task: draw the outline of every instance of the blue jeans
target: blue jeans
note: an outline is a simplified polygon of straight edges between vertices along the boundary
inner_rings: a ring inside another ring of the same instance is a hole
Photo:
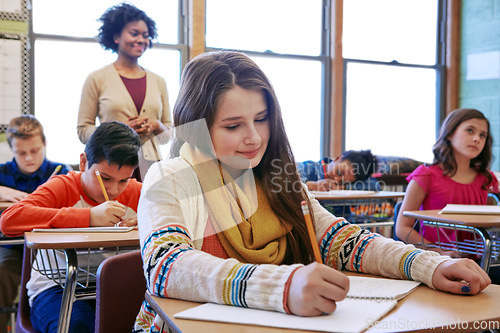
[[[62,299],[63,290],[60,286],[56,286],[44,291],[35,298],[31,308],[30,319],[34,328],[42,333],[52,333],[57,331],[60,310]],[[95,300],[77,300],[73,305],[70,323],[69,332],[74,333],[94,333],[95,329]]]

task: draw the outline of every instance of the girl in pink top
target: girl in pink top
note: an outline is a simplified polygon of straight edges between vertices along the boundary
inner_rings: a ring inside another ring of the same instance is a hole
[[[489,122],[480,111],[473,109],[456,109],[449,114],[441,127],[439,136],[433,147],[434,160],[432,165],[420,165],[407,179],[409,183],[398,217],[395,231],[398,238],[408,243],[422,243],[422,237],[424,243],[434,243],[438,241],[455,241],[458,235],[459,240],[470,238],[471,234],[464,232],[456,234],[453,230],[439,230],[432,227],[427,227],[421,223],[419,232],[414,229],[415,219],[403,216],[402,212],[409,210],[429,210],[442,209],[448,204],[466,204],[483,205],[487,203],[488,192],[498,193],[498,181],[489,168],[492,156],[492,141]],[[456,257],[460,257],[459,253],[435,249],[439,252]]]

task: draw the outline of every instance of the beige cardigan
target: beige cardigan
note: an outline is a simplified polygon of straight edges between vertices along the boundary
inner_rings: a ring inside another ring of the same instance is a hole
[[[112,63],[106,66],[89,74],[83,86],[78,116],[77,130],[80,141],[85,144],[96,129],[96,117],[101,123],[114,120],[125,123],[127,122],[129,117],[133,117],[139,114],[134,103],[132,98]],[[157,119],[162,123],[169,128],[171,127],[171,117],[167,89],[165,80],[161,77],[146,69],[146,93],[143,105],[140,111],[141,115],[147,116],[151,119]],[[149,160],[158,160],[154,152],[153,148],[149,143],[149,147],[143,146],[144,157]],[[144,144],[150,140],[150,137],[141,137],[141,142]]]

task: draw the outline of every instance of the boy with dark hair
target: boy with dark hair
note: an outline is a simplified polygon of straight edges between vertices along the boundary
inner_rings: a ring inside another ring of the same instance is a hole
[[[381,187],[379,183],[372,175],[377,169],[377,161],[369,149],[360,151],[350,150],[332,159],[328,158],[324,158],[318,162],[310,161],[301,162],[297,165],[301,181],[305,183],[310,191],[349,190],[361,190],[380,191]]]
[[[49,161],[45,156],[46,140],[41,123],[32,115],[22,115],[11,120],[6,133],[8,143],[13,153],[14,157],[12,161],[0,165],[0,200],[4,201],[17,202],[25,197],[50,178],[53,173],[67,174],[68,168],[63,164]],[[12,246],[0,246],[0,308],[12,307],[16,297],[21,279],[23,248],[22,244]],[[9,313],[0,313],[0,333],[6,332]]]
[[[31,194],[5,211],[0,220],[0,226],[3,233],[10,236],[17,236],[36,228],[56,228],[106,226],[133,226],[137,225],[136,212],[142,184],[130,178],[138,163],[138,151],[140,147],[140,139],[133,129],[124,124],[115,121],[102,123],[92,135],[80,157],[80,172],[71,172],[66,175],[54,177]],[[63,289],[51,280],[32,269],[31,278],[27,285],[28,293],[31,309],[31,321],[35,329],[42,332],[53,332],[57,330],[58,320]],[[79,332],[94,332],[95,301],[79,300],[74,303],[70,327],[70,331],[78,327]],[[88,255],[84,258],[79,258],[79,265],[81,260],[90,260],[94,263],[104,260],[106,255],[101,253]],[[100,173],[109,201],[107,201],[100,184],[96,171]],[[66,264],[63,256],[55,258],[52,254],[52,260],[57,260],[61,266]]]

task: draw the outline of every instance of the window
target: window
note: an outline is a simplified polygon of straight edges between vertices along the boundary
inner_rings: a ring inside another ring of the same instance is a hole
[[[326,45],[327,34],[325,30],[324,3],[320,0],[256,0],[252,1],[242,0],[207,0],[206,9],[206,46],[210,49],[226,49],[241,50],[250,56],[263,70],[269,78],[276,92],[282,110],[285,126],[296,160],[301,161],[309,159],[319,160],[323,152],[318,143],[323,142],[322,121],[329,107],[325,108],[323,89],[326,83],[329,63]]]
[[[345,118],[345,150],[354,149],[371,149],[374,154],[404,156],[427,162],[432,162],[432,146],[435,141],[438,116],[441,112],[441,91],[443,87],[443,69],[444,61],[441,53],[443,42],[439,40],[441,23],[442,1],[436,0],[423,1],[415,0],[358,0],[344,2],[343,25],[343,52],[345,71]]]
[[[33,66],[33,113],[42,122],[47,138],[47,157],[52,160],[73,164],[79,163],[79,155],[84,149],[78,138],[76,130],[78,110],[83,82],[89,73],[116,60],[116,55],[110,51],[104,51],[94,38],[97,34],[100,24],[97,20],[107,8],[123,1],[97,0],[70,3],[64,0],[44,0],[42,1],[33,1],[31,33]],[[171,110],[178,92],[181,67],[187,60],[187,46],[182,33],[184,21],[181,15],[181,1],[155,1],[137,0],[128,2],[143,10],[157,23],[158,39],[152,49],[148,49],[138,62],[143,66],[164,77],[167,83]]]

